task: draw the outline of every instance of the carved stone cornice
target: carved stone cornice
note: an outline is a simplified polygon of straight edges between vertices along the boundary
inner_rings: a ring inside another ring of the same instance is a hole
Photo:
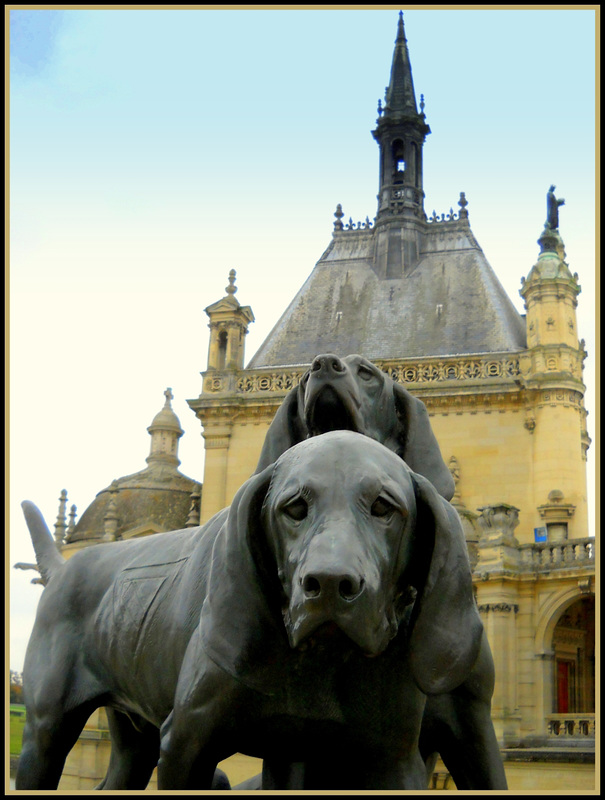
[[[570,389],[574,389],[583,394],[585,389],[582,379],[585,352],[580,348],[558,343],[556,344],[544,344],[533,347],[521,353],[519,357],[519,361],[521,376],[528,387],[537,388],[545,384],[564,386]]]
[[[478,605],[478,610],[483,613],[494,612],[508,613],[512,612],[517,613],[520,607],[516,604],[498,603],[487,603]]]
[[[376,364],[397,383],[405,384],[406,388],[423,401],[430,414],[488,413],[510,411],[526,412],[525,424],[530,432],[535,428],[535,418],[531,409],[543,404],[563,404],[581,408],[584,386],[579,380],[568,380],[569,373],[553,372],[545,385],[533,375],[529,382],[521,374],[520,360],[528,354],[522,353],[485,354],[407,359],[375,360]],[[187,402],[201,420],[216,403],[239,409],[257,404],[278,406],[289,391],[298,385],[309,365],[280,366],[238,370],[209,370],[203,374],[203,391],[199,398]]]

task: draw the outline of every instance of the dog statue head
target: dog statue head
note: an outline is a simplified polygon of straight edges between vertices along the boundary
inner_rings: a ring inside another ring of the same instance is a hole
[[[455,486],[431,428],[425,405],[368,360],[360,355],[351,355],[341,358],[332,354],[324,354],[316,357],[298,386],[291,390],[280,407],[267,433],[257,468],[257,473],[273,462],[291,446],[309,437],[335,430],[348,430],[360,433],[381,443],[397,454],[416,472],[428,478],[446,500],[453,498]]]
[[[437,492],[427,479],[413,472],[397,455],[376,441],[353,431],[335,431],[315,436],[289,449],[277,462],[249,480],[236,496],[223,532],[217,539],[204,611],[206,618],[203,635],[214,660],[245,682],[256,685],[270,682],[269,673],[248,674],[243,652],[265,663],[280,664],[288,647],[295,650],[318,637],[330,637],[336,632],[366,656],[379,657],[405,625],[413,674],[418,687],[427,694],[449,691],[464,680],[477,658],[483,628],[473,600],[471,574],[461,523],[454,509]]]

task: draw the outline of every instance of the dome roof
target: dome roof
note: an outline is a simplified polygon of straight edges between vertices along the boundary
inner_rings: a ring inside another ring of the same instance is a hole
[[[167,465],[154,464],[142,471],[116,480],[109,486],[100,491],[83,514],[68,538],[69,543],[86,540],[101,541],[105,537],[106,519],[111,511],[117,523],[114,534],[119,539],[148,533],[181,529],[187,526],[192,505],[192,493],[201,496],[201,484]]]
[[[65,544],[81,542],[94,543],[116,539],[135,537],[157,532],[176,530],[199,523],[199,511],[202,487],[200,483],[182,474],[178,469],[178,439],[184,434],[179,421],[170,404],[173,397],[171,389],[166,389],[164,407],[156,415],[148,429],[152,439],[147,469],[119,478],[100,491],[76,524],[69,529],[65,538]],[[162,434],[168,434],[168,443]]]

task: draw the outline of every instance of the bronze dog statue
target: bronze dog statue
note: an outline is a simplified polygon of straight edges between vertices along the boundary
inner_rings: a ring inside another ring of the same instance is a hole
[[[363,434],[380,442],[401,457],[412,470],[428,478],[445,500],[452,499],[455,489],[454,481],[441,455],[440,449],[432,430],[425,405],[364,357],[352,354],[341,359],[332,353],[317,356],[297,387],[291,390],[279,408],[267,432],[257,467],[257,473],[273,462],[291,446],[312,436],[334,430],[352,430]]]
[[[157,760],[156,731],[161,727],[161,754],[158,770],[159,789],[210,788],[217,763],[237,751],[264,758],[263,789],[426,789],[426,772],[418,747],[426,696],[444,696],[466,681],[467,704],[474,703],[474,684],[468,680],[481,653],[485,634],[473,600],[470,570],[462,529],[456,512],[427,481],[386,448],[357,432],[335,431],[300,443],[242,486],[231,505],[202,527],[88,548],[63,561],[35,505],[23,503],[42,576],[46,583],[26,657],[24,674],[27,718],[17,778],[17,789],[56,788],[66,757],[92,710],[102,705],[112,709],[112,764],[104,788],[147,781]]]
[[[297,387],[291,390],[280,407],[267,433],[257,468],[261,470],[294,444],[326,431],[340,429],[357,431],[382,443],[405,461],[412,470],[428,478],[446,501],[452,498],[456,486],[442,457],[424,404],[360,354],[341,358],[331,353],[317,356]],[[506,789],[507,785],[499,748],[490,718],[492,697],[495,679],[493,661],[489,644],[484,636],[480,655],[467,684],[463,683],[450,694],[430,697],[426,706],[420,742],[430,779],[438,752],[459,789]]]

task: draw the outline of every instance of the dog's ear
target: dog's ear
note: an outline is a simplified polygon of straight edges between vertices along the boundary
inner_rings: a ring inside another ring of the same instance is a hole
[[[413,560],[415,575],[409,574],[409,581],[415,583],[418,593],[411,620],[410,658],[414,679],[421,690],[427,694],[438,694],[451,691],[467,677],[478,656],[483,631],[483,627],[473,596],[471,570],[462,526],[456,510],[439,495],[429,481],[417,474],[412,476],[415,487],[417,507],[415,555]]]
[[[215,663],[242,682],[264,693],[271,693],[270,687],[274,678],[272,665],[281,663],[278,655],[283,647],[288,648],[287,637],[281,615],[277,570],[265,538],[271,534],[263,529],[261,511],[265,497],[269,489],[274,467],[272,463],[260,473],[252,476],[238,491],[230,508],[225,510],[225,516],[215,518],[220,525],[212,551],[205,598],[200,623],[203,646]]]
[[[303,396],[303,383],[306,376],[302,377],[301,383],[290,391],[278,409],[275,416],[268,429],[255,472],[257,474],[273,463],[288,449],[306,438],[307,431],[302,418]]]
[[[448,500],[453,497],[455,490],[455,484],[449,470],[442,457],[439,446],[431,427],[428,413],[424,403],[413,396],[401,385],[393,382],[393,389],[396,411],[402,429],[401,434],[402,450],[398,453],[413,471],[425,476],[435,487],[441,496]]]

